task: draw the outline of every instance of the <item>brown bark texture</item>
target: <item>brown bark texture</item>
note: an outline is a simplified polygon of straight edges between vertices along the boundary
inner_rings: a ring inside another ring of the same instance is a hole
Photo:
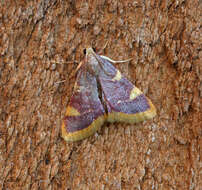
[[[202,154],[202,115],[201,111],[202,95],[202,19],[201,15],[202,7],[202,0],[163,0],[159,1],[149,0],[117,0],[88,0],[66,1],[54,0],[22,1],[2,0],[0,4],[0,169],[0,189],[10,190],[17,189],[44,189],[85,190],[92,189],[127,190],[168,189],[199,190],[202,186],[201,162]],[[84,58],[83,49],[88,46],[93,46],[103,54],[115,60],[121,60],[133,58],[129,63],[121,63],[115,65],[119,70],[151,99],[157,109],[157,116],[152,120],[137,124],[131,125],[123,123],[104,124],[96,134],[82,141],[67,144],[61,137],[61,122],[74,86],[75,78],[74,72],[79,62]],[[107,47],[103,48],[108,41]]]

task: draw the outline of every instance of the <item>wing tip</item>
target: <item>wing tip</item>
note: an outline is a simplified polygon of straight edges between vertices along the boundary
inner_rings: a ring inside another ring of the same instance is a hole
[[[108,116],[107,121],[110,122],[124,122],[132,124],[137,123],[154,118],[155,117],[157,113],[156,114],[156,109],[155,107],[149,99],[147,97],[148,104],[149,102],[149,107],[146,111],[133,114],[129,114],[120,112],[114,112],[108,113]]]
[[[61,128],[62,132],[62,136],[65,141],[70,142],[78,141],[88,137],[95,133],[97,131],[98,131],[105,121],[106,117],[106,115],[102,115],[104,116],[99,116],[97,119],[92,122],[92,124],[85,128],[74,132],[70,132],[72,133],[67,132],[66,127],[64,121],[63,122]]]

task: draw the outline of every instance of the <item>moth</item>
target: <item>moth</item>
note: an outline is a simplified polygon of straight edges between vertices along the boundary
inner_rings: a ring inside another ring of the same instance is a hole
[[[74,88],[74,90],[67,108],[65,117],[63,121],[61,129],[62,131],[62,137],[67,141],[77,141],[88,137],[96,132],[103,125],[105,121],[112,122],[124,122],[133,124],[139,122],[149,119],[152,119],[156,114],[156,109],[150,100],[136,87],[119,72],[112,64],[112,63],[116,62],[105,56],[96,54],[93,49],[90,47],[86,49],[86,54],[84,62],[80,63]]]

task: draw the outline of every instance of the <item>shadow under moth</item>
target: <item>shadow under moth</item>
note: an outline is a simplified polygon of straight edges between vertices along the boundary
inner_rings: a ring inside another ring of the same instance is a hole
[[[105,56],[99,55],[94,52],[92,48],[86,48],[86,56],[84,62],[80,63],[77,74],[77,78],[74,86],[74,90],[67,108],[65,117],[62,124],[62,137],[67,141],[76,141],[81,140],[95,133],[102,126],[105,121],[112,122],[118,122],[135,123],[153,118],[156,114],[156,109],[150,100],[136,87],[119,72],[111,63],[117,62]]]

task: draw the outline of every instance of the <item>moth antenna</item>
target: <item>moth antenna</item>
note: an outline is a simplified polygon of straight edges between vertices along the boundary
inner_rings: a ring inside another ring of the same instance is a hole
[[[105,44],[102,49],[104,50],[107,46],[109,42],[109,40],[107,40],[107,42]]]
[[[106,47],[107,47],[109,40],[107,40],[107,41],[104,46],[103,46],[101,50],[99,50],[97,54],[101,54]]]
[[[133,59],[134,58],[132,58],[125,60],[117,61],[113,60],[106,56],[101,55],[99,56],[107,60],[112,63],[122,63],[127,62]],[[98,62],[102,68],[106,75],[107,74],[108,76],[112,75],[106,71],[102,64],[103,63],[99,63],[101,62],[96,58],[98,61]]]
[[[131,61],[133,58],[130,58],[126,60],[119,60],[117,61],[113,60],[106,56],[101,55],[99,56],[111,62],[112,63],[123,63]]]

